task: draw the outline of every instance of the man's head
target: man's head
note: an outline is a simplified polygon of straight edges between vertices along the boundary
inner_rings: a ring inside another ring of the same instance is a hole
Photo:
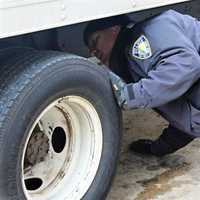
[[[130,20],[127,16],[123,15],[124,16],[111,17],[94,21],[90,22],[85,29],[84,34],[84,41],[87,46],[89,49],[91,55],[96,57],[101,60],[102,63],[108,65],[112,50],[118,35],[120,31],[122,26],[126,26],[130,21]]]

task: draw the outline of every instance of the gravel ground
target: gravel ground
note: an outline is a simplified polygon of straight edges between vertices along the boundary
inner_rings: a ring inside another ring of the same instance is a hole
[[[150,157],[134,154],[128,151],[128,144],[132,141],[141,138],[150,138],[154,139],[159,136],[163,128],[169,124],[157,114],[150,110],[138,110],[136,111],[129,111],[124,113],[124,136],[120,160],[116,177],[109,195],[108,196],[107,200],[167,200],[171,199],[176,200],[198,200],[200,195],[200,160],[199,156],[200,152],[200,141],[196,140],[186,147],[173,154],[160,158]]]

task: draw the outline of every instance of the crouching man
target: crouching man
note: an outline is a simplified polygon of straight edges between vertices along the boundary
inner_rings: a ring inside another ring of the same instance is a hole
[[[169,121],[169,127],[165,129],[159,138],[154,141],[145,139],[132,142],[130,145],[130,150],[144,154],[159,156],[163,156],[167,154],[172,153],[185,146],[195,138],[200,136],[200,40],[200,22],[194,18],[189,16],[180,14],[173,10],[169,10],[154,17],[138,23],[134,23],[126,16],[112,17],[91,22],[87,26],[84,32],[84,40],[89,49],[90,53],[100,59],[103,64],[107,65],[110,70],[109,75],[118,104],[123,109],[153,108]]]

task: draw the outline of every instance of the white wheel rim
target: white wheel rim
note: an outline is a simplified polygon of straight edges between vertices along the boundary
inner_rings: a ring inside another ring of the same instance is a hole
[[[83,197],[90,187],[96,175],[99,165],[102,152],[103,140],[101,123],[98,114],[92,104],[84,98],[77,96],[68,96],[59,99],[52,103],[42,112],[33,125],[26,140],[22,161],[22,177],[23,187],[25,195],[28,200],[77,200]]]

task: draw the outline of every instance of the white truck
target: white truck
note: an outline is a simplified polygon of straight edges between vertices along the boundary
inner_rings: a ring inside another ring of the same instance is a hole
[[[88,53],[82,41],[82,33],[87,21],[116,15],[127,14],[135,19],[140,20],[170,8],[199,17],[200,1],[170,0],[166,1],[162,0],[60,0],[0,0],[0,200],[101,200],[105,199],[110,187],[116,168],[119,154],[122,128],[121,112],[116,104],[106,72],[100,67],[88,58]]]

